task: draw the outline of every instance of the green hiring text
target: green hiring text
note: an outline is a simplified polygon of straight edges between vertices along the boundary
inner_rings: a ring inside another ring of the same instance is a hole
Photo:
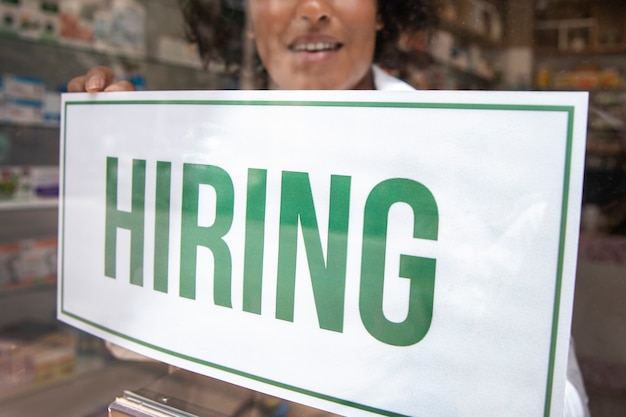
[[[363,208],[351,206],[351,176],[331,175],[326,247],[324,251],[308,173],[286,171],[281,173],[280,218],[278,228],[277,280],[276,289],[276,319],[294,322],[297,256],[305,256],[308,264],[316,312],[320,328],[337,332],[344,332],[345,291],[346,287],[350,212],[363,209],[363,217],[359,301],[359,313],[365,329],[377,340],[393,346],[411,346],[424,338],[432,323],[436,259],[400,254],[400,276],[410,280],[407,317],[401,322],[387,320],[383,311],[385,272],[390,208],[396,204],[407,204],[413,212],[412,236],[416,239],[437,240],[439,221],[437,204],[430,190],[417,181],[400,178],[392,178],[375,185],[370,192]],[[179,297],[196,299],[196,279],[208,279],[196,276],[197,247],[207,247],[213,254],[213,301],[215,305],[232,308],[232,262],[243,262],[243,311],[260,315],[263,302],[262,289],[264,262],[269,262],[264,251],[265,245],[268,170],[248,168],[247,185],[239,187],[225,170],[217,166],[185,163],[182,168],[182,208],[180,222],[180,238]],[[117,231],[124,228],[130,232],[130,283],[139,286],[144,284],[144,252],[146,209],[146,160],[133,160],[131,177],[132,197],[129,211],[119,210],[117,201],[119,168],[117,158],[109,157],[106,162],[105,276],[112,278],[116,276]],[[153,290],[165,293],[170,291],[168,284],[172,163],[160,161],[156,163],[156,180],[154,214],[154,265]],[[200,185],[211,186],[215,192],[214,222],[209,226],[199,225]],[[224,239],[236,221],[241,221],[245,227],[243,259],[233,260],[231,249]],[[236,219],[234,215],[235,196],[244,192],[246,197],[245,219]],[[298,253],[299,230],[304,243],[304,255]]]

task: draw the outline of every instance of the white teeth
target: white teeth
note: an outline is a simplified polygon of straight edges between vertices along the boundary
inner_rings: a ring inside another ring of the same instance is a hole
[[[314,43],[300,44],[293,46],[291,49],[297,52],[305,51],[310,52],[315,52],[328,50],[332,50],[336,49],[336,45],[332,43],[317,42],[319,43]]]

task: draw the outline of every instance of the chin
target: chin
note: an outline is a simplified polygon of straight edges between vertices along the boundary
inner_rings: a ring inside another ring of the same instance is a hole
[[[341,90],[364,89],[372,89],[375,87],[368,84],[373,83],[371,77],[368,76],[367,68],[362,76],[357,73],[352,72],[348,74],[337,74],[336,71],[333,78],[328,75],[334,73],[329,70],[310,72],[306,74],[299,74],[299,76],[291,76],[294,74],[287,74],[283,77],[284,83],[276,82],[280,89],[289,90]]]
[[[307,79],[299,82],[293,83],[288,83],[284,84],[288,87],[282,88],[280,89],[293,90],[347,90],[352,88],[351,83],[344,81],[324,79]]]
[[[274,81],[274,85],[283,90],[342,90],[351,89],[356,83],[352,83],[351,77],[338,77],[336,73],[334,77],[328,75],[334,72],[327,68],[319,68],[319,71],[291,71],[289,72],[283,71],[275,73],[275,76],[270,75]]]

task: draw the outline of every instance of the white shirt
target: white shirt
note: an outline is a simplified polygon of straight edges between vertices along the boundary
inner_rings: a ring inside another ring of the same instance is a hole
[[[372,68],[374,80],[374,84],[377,90],[392,91],[416,91],[413,87],[407,83],[396,78],[388,74],[379,67],[375,65]]]

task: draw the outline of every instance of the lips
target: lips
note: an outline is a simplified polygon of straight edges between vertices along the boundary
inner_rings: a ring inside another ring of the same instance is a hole
[[[332,51],[337,50],[341,47],[340,43],[316,42],[318,43],[307,43],[292,45],[288,48],[294,52],[315,52]]]
[[[296,38],[288,45],[288,49],[293,52],[314,53],[338,51],[343,46],[342,43],[329,36],[321,36],[301,36]]]

